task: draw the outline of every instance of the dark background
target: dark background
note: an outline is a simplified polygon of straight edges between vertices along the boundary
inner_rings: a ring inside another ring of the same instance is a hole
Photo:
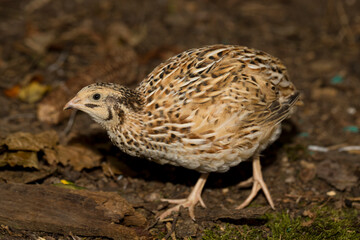
[[[360,163],[359,151],[339,152],[340,147],[360,144],[360,78],[360,60],[359,56],[360,38],[360,2],[355,0],[305,1],[301,0],[247,1],[226,0],[216,1],[204,0],[194,1],[176,0],[137,1],[109,0],[19,1],[1,0],[0,5],[0,135],[2,140],[8,135],[20,131],[36,133],[54,129],[61,135],[67,123],[65,115],[56,125],[39,120],[38,113],[40,104],[47,100],[52,92],[65,85],[76,92],[84,82],[76,76],[90,67],[90,81],[96,80],[97,68],[110,61],[127,61],[121,67],[123,72],[114,81],[134,87],[157,65],[169,57],[187,49],[218,43],[242,45],[263,50],[281,59],[288,68],[290,78],[301,92],[303,104],[290,119],[286,120],[281,138],[262,154],[264,176],[277,207],[277,211],[288,210],[296,215],[308,206],[325,202],[332,207],[344,208],[346,197],[358,197],[360,193],[359,183]],[[100,165],[87,170],[77,171],[70,166],[57,165],[57,170],[50,175],[30,183],[51,184],[63,178],[90,189],[117,191],[144,214],[150,222],[159,210],[157,201],[162,197],[185,197],[198,177],[198,173],[169,166],[162,166],[125,155],[112,146],[105,133],[84,114],[79,113],[73,128],[62,144],[83,143],[85,147],[97,150],[104,162],[123,162],[117,168],[123,179],[116,181],[106,175]],[[227,173],[211,175],[203,193],[203,198],[210,209],[232,209],[245,199],[250,189],[239,190],[235,184],[251,175],[250,163],[242,163]],[[14,89],[17,85],[21,90],[33,82],[38,82],[43,86],[50,87],[45,95],[35,102],[22,99]],[[211,221],[205,224],[198,223],[197,228],[190,233],[181,235],[181,226],[179,231],[180,237],[189,236],[200,239],[204,229],[220,223]],[[308,150],[309,145],[330,147],[330,151],[324,153]],[[266,206],[266,199],[260,193],[253,204]],[[198,207],[196,211],[206,217],[206,211]],[[153,235],[165,231],[161,224]],[[187,214],[185,210],[181,216],[186,223]],[[0,175],[2,170],[12,170],[9,166],[0,168]],[[329,191],[335,191],[336,195],[329,198]],[[1,182],[11,182],[11,179],[5,179],[0,177]],[[64,101],[70,99],[70,95],[62,97]],[[15,171],[28,171],[25,167]]]

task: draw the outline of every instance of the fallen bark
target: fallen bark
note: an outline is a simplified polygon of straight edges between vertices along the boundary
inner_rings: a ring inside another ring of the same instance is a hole
[[[0,223],[15,229],[56,233],[66,235],[70,233],[75,235],[90,236],[101,236],[116,239],[135,239],[139,238],[138,232],[141,232],[146,223],[146,219],[140,214],[135,211],[129,203],[116,193],[110,192],[97,192],[85,190],[76,190],[46,185],[6,184],[0,184]]]

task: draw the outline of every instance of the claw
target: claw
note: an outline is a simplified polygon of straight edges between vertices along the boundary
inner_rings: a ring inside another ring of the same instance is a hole
[[[162,221],[173,212],[173,211],[178,212],[181,206],[182,206],[189,209],[189,214],[191,218],[195,221],[195,215],[194,210],[197,203],[200,202],[201,206],[205,208],[206,208],[206,206],[203,201],[201,197],[201,193],[206,181],[209,174],[205,173],[201,175],[193,189],[189,195],[186,199],[161,199],[161,201],[165,201],[171,203],[177,204],[177,205],[167,210],[159,216],[159,220]]]

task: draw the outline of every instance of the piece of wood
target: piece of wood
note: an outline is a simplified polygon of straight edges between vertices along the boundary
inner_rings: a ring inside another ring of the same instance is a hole
[[[142,231],[146,223],[146,219],[134,210],[131,205],[118,194],[113,192],[98,192],[86,190],[79,190],[69,189],[47,185],[6,184],[2,183],[0,186],[0,223],[15,229],[49,232],[67,235],[71,233],[75,235],[90,236],[102,236],[117,239],[135,239],[139,238],[138,233]]]

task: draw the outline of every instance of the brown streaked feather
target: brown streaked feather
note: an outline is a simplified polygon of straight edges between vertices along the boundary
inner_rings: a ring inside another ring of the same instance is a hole
[[[284,102],[280,104],[279,101],[275,101],[278,103],[275,105],[270,105],[269,110],[269,115],[264,120],[267,124],[276,125],[289,116],[290,112],[291,109],[297,101],[300,95],[299,92],[294,92],[294,93],[286,98],[285,102]]]
[[[189,50],[170,59],[156,68],[141,84],[138,89],[145,96],[145,105],[144,110],[153,114],[146,116],[146,130],[149,134],[149,141],[159,142],[164,141],[169,143],[180,142],[182,147],[189,153],[193,155],[198,154],[199,150],[195,146],[201,146],[201,153],[219,153],[225,149],[238,148],[245,150],[255,149],[267,134],[260,131],[263,126],[276,125],[287,116],[292,105],[287,102],[289,97],[295,90],[294,86],[288,79],[286,68],[279,60],[263,52],[244,47],[216,45],[209,47]],[[244,151],[243,159],[250,157],[253,151]]]

